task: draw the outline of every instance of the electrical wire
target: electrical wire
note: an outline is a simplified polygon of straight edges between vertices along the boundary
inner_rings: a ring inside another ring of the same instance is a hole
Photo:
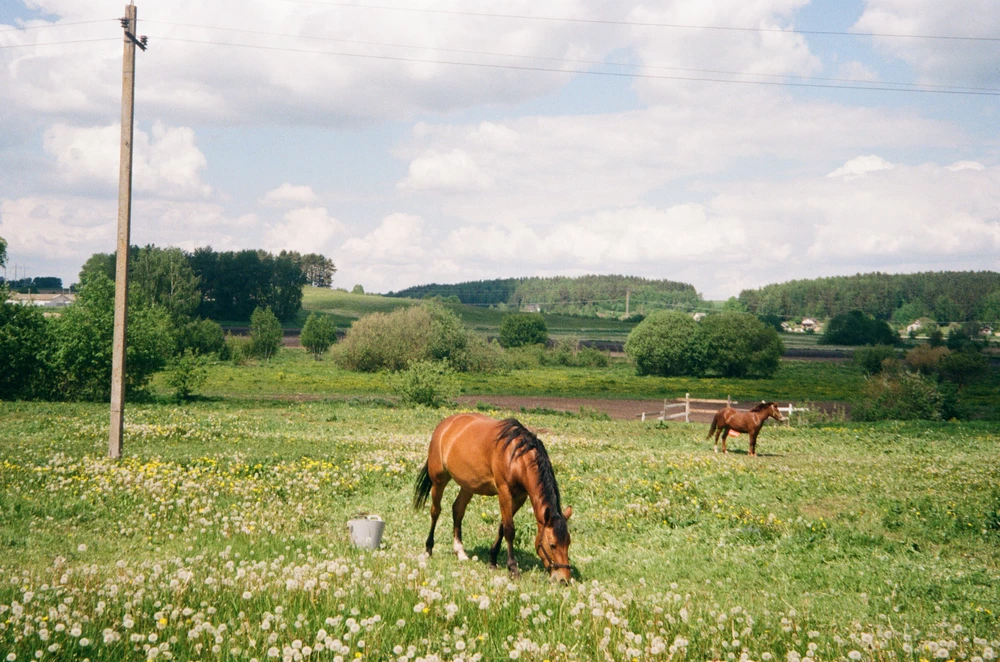
[[[440,47],[316,36],[201,25],[164,21],[149,20],[145,23],[195,29],[211,30],[276,37],[394,48],[399,48],[483,56],[538,60],[571,64],[658,70],[729,75],[736,76],[752,76],[762,78],[787,79],[844,83],[853,83],[863,87],[877,84],[903,87],[926,88],[930,86],[913,83],[886,81],[873,82],[859,79],[759,73],[714,69],[689,68],[660,65],[594,60],[572,59],[547,56],[518,54],[488,51],[481,51]],[[934,89],[944,89],[1000,93],[1000,89],[966,86],[944,85],[933,85]]]
[[[47,46],[71,44],[100,42],[113,41],[121,41],[121,37],[107,37],[105,38],[87,39],[52,42],[5,45],[0,45],[0,49],[20,48],[24,48],[42,46]]]
[[[536,66],[467,62],[452,60],[411,58],[398,56],[353,53],[338,51],[326,51],[214,41],[150,35],[151,40],[185,43],[285,52],[392,61],[525,71],[641,79],[668,80],[790,87],[917,93],[982,96],[1000,96],[1000,90],[955,89],[923,87],[904,88],[887,86],[883,84],[869,86],[779,81],[741,80],[691,76],[678,76],[624,72],[596,71],[576,69],[564,69]]]
[[[47,29],[88,24],[108,22],[119,22],[118,18],[110,19],[99,19],[83,21],[69,22],[54,23],[42,25],[18,27],[0,29],[0,33],[13,32],[21,32],[31,30]]]
[[[594,19],[480,12],[380,5],[365,5],[354,3],[337,2],[332,0],[285,0],[286,2],[352,8],[480,17],[594,24],[616,25],[635,27],[651,27],[746,32],[782,33],[791,34],[860,37],[875,37],[988,42],[1000,42],[1000,37],[952,35],[933,35],[909,33],[891,33],[853,32],[826,30],[814,30],[708,25],[633,21],[609,19]]]

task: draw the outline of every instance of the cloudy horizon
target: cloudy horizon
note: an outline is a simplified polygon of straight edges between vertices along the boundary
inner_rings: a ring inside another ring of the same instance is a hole
[[[771,283],[838,274],[1000,269],[1000,68],[1000,14],[985,0],[946,6],[929,0],[628,1],[560,0],[542,7],[523,1],[477,3],[475,13],[454,0],[425,0],[417,6],[361,6],[322,0],[246,0],[238,12],[194,0],[179,0],[168,7],[138,2],[139,33],[149,35],[149,50],[137,54],[132,244],[227,250],[255,248],[323,253],[338,266],[333,286],[385,293],[417,285],[513,277],[622,274],[690,283],[708,299],[723,299]],[[72,283],[90,254],[115,250],[121,70],[121,0],[13,0],[0,7],[0,232],[8,243],[8,266]]]

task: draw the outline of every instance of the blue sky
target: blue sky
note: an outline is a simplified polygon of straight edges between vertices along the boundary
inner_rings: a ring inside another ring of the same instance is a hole
[[[385,292],[419,284],[515,276],[617,273],[690,282],[708,298],[721,299],[774,281],[869,272],[1000,268],[1000,116],[1000,12],[990,0],[945,5],[931,0],[738,0],[586,1],[464,3],[438,0],[390,5],[434,12],[348,7],[344,3],[245,0],[238,11],[193,0],[138,4],[139,32],[150,36],[150,49],[137,57],[135,174],[132,243],[321,252],[338,265],[335,286]],[[9,267],[73,281],[91,253],[113,251],[116,218],[121,55],[120,0],[8,0],[0,5],[0,232],[8,242]],[[922,91],[864,90],[868,86]]]

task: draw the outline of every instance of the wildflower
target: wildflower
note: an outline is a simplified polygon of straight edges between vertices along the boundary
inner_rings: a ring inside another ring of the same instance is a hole
[[[848,653],[848,657],[852,660],[856,661],[862,659],[862,654],[858,651],[856,650],[852,650]]]
[[[78,552],[86,552],[87,550],[87,545],[82,543],[80,545],[79,543],[78,548],[77,547]]]

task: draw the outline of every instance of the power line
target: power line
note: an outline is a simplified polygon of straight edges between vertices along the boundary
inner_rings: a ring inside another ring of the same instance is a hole
[[[965,36],[959,35],[934,35],[907,33],[886,33],[837,31],[727,26],[632,21],[611,19],[593,19],[479,12],[380,5],[365,5],[324,0],[284,0],[290,2],[351,8],[481,17],[593,24],[615,25],[635,27],[652,27],[743,32],[755,32],[834,36],[903,38],[916,39],[995,42],[1000,42],[1000,37]]]
[[[107,19],[99,19],[83,21],[69,22],[53,23],[41,25],[17,27],[0,29],[0,33],[11,32],[21,32],[31,30],[47,29],[89,24],[117,21],[117,18],[111,18]]]
[[[858,79],[760,73],[713,69],[690,68],[651,64],[563,58],[548,56],[519,54],[490,51],[481,51],[430,46],[327,37],[200,25],[155,20],[148,23],[196,29],[211,30],[287,38],[394,48],[413,49],[471,55],[550,61],[570,64],[615,67],[629,67],[635,69],[646,69],[741,76],[753,76],[763,78],[788,79],[845,83],[855,83],[861,86],[875,85],[877,82]],[[927,88],[991,92],[1000,93],[1000,89],[967,86],[941,85],[928,86],[920,84],[890,81],[881,81],[877,84],[904,87]]]
[[[51,42],[24,44],[2,45],[0,49],[21,48],[26,48],[42,46],[47,46],[71,44],[113,41],[120,41],[120,39],[116,37],[104,38],[88,39]]]
[[[784,81],[743,80],[690,76],[678,76],[624,72],[596,71],[576,69],[564,69],[536,66],[467,62],[451,60],[413,58],[398,56],[352,53],[337,51],[326,51],[203,40],[157,36],[157,40],[184,43],[244,48],[281,52],[286,52],[393,61],[525,71],[641,79],[668,80],[791,87],[920,93],[983,96],[1000,96],[1000,90],[994,90],[933,88],[928,86],[907,88],[901,87],[889,87],[884,84],[876,85],[846,85],[827,83],[803,83]]]

